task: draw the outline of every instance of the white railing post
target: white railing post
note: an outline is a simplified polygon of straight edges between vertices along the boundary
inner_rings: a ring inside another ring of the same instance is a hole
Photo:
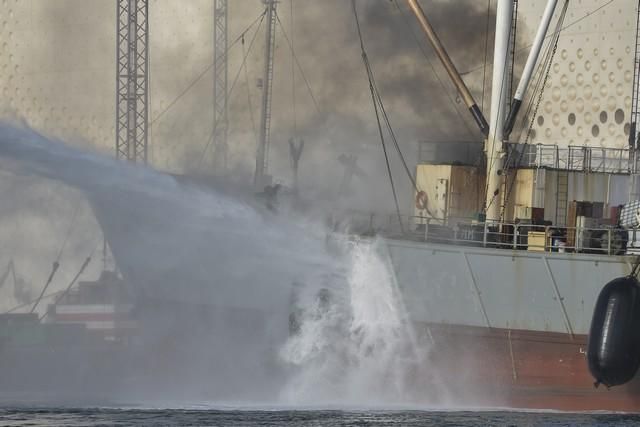
[[[544,231],[544,251],[547,252],[547,251],[551,252],[553,247],[553,242],[551,239],[551,244],[549,248],[547,244],[548,238],[550,241],[550,233],[549,235],[550,226],[545,226]]]
[[[427,218],[425,225],[424,239],[425,243],[428,239],[428,233],[430,218]]]
[[[515,250],[517,249],[518,235],[518,224],[514,224],[513,237],[513,249]]]
[[[488,228],[488,224],[486,220],[486,218],[484,223],[483,238],[483,247],[486,247],[487,245],[488,237],[487,239]]]
[[[610,255],[611,255],[612,231],[613,230],[609,229],[607,230],[608,234],[607,250],[607,254]]]

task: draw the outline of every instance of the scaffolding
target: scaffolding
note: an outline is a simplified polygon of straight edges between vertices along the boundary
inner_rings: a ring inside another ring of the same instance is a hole
[[[228,17],[227,0],[214,0],[214,95],[214,114],[213,118],[214,134],[214,171],[224,173],[227,168],[228,144],[227,146],[228,126],[228,92],[227,87],[228,75],[227,54],[228,46],[227,29]]]
[[[117,0],[117,50],[116,101],[116,157],[139,163],[147,164],[148,152],[148,7],[148,0]]]

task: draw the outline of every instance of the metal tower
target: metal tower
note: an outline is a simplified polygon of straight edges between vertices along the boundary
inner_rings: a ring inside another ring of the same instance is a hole
[[[117,94],[116,109],[116,157],[126,159],[135,162],[147,163],[148,143],[147,133],[148,123],[148,0],[117,0],[117,74],[116,78]]]
[[[260,128],[260,136],[256,159],[256,166],[254,178],[254,185],[257,190],[262,190],[264,186],[270,184],[270,180],[267,174],[268,166],[268,156],[270,133],[271,107],[271,97],[273,74],[273,66],[275,39],[276,11],[277,0],[262,0],[266,7],[266,17],[267,21],[266,36],[265,65],[262,86],[262,110]]]
[[[629,147],[633,150],[637,150],[640,148],[638,142],[638,133],[640,129],[638,129],[638,122],[640,118],[640,110],[638,106],[640,94],[640,2],[639,0],[638,5],[636,21],[636,41],[634,61],[634,69],[632,93],[632,102],[630,118],[629,141]],[[637,172],[634,167],[633,173]]]
[[[227,143],[228,127],[228,99],[227,82],[228,78],[227,55],[228,44],[227,37],[227,0],[214,0],[214,115],[213,119],[214,133],[214,168],[216,172],[220,171],[224,172],[227,167],[227,159],[228,147]]]

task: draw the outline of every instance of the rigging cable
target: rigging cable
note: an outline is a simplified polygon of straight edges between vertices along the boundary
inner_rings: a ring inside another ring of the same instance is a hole
[[[288,44],[290,50],[302,77],[311,98],[318,113],[322,114],[322,110],[321,110],[307,78],[295,52],[293,49],[293,45],[286,32],[278,14],[276,10],[275,12],[276,18],[281,30],[284,37]]]
[[[475,133],[471,129],[465,118],[457,107],[458,103],[452,98],[444,83],[436,71],[436,69],[415,32],[414,27],[410,23],[405,13],[402,8],[398,3],[397,0],[394,0],[396,7],[400,12],[404,21],[406,26],[410,28],[412,36],[418,47],[441,87],[443,91],[451,103],[455,111],[469,134],[473,137],[475,137]]]
[[[377,122],[377,126],[385,159],[387,171],[390,182],[401,232],[404,234],[404,228],[400,211],[398,199],[392,174],[388,155],[386,147],[378,110],[378,103],[375,92],[373,76],[368,58],[364,45],[355,0],[351,1],[359,39],[360,43],[362,59],[366,69],[369,85]]]
[[[15,285],[15,275],[13,259],[10,259],[9,263],[7,264],[7,268],[6,270],[0,278],[0,287],[1,289],[4,285],[9,276],[9,275],[13,273],[14,287]]]
[[[79,270],[70,282],[68,286],[61,292],[57,296],[54,301],[54,305],[58,303],[70,290],[85,270],[91,261],[94,254],[99,244],[99,241],[94,247],[92,251],[82,264]],[[47,315],[49,311],[44,311],[46,312],[40,316],[39,321],[42,321]]]
[[[155,123],[171,108],[204,77],[205,74],[213,68],[214,63],[211,63],[201,71],[187,87],[178,95],[161,111],[150,121],[149,126],[151,126]],[[230,49],[236,45],[253,26],[264,18],[266,11],[265,11],[255,19],[227,48],[224,54],[226,57]]]
[[[540,85],[546,84],[546,79],[550,71],[551,62],[554,56],[554,48],[557,44],[559,39],[559,34],[562,30],[561,26],[564,19],[561,11],[561,15],[558,20],[554,32],[549,36],[551,39],[549,43],[545,46],[545,50],[543,54],[543,60],[536,70],[535,84],[533,89],[530,93],[534,94],[540,92],[541,95],[544,91],[545,87]],[[522,115],[521,122],[522,129],[518,139],[522,138],[522,133],[527,125],[531,112],[534,107],[536,100],[534,96],[530,96],[528,102],[527,107]],[[526,144],[528,141],[529,135],[527,135],[525,141]]]
[[[485,111],[484,104],[485,95],[486,79],[486,73],[488,58],[488,52],[490,20],[491,4],[491,0],[487,0],[487,14],[485,34],[485,43],[484,56],[482,86],[481,103],[482,111]]]
[[[9,314],[14,312],[22,308],[32,305],[36,300],[37,299],[35,299],[24,303],[23,303],[13,307],[10,309],[2,313],[3,314]],[[42,297],[42,299],[46,299],[60,294],[64,292],[64,290],[60,290],[46,294]]]
[[[52,269],[44,286],[41,291],[41,292],[33,305],[28,313],[33,313],[39,304],[46,291],[47,290],[60,266],[60,260],[69,238],[75,226],[77,215],[79,208],[79,204],[76,204],[68,230],[65,236],[62,244],[58,252],[55,260],[52,266]]]
[[[253,104],[251,96],[250,83],[247,63],[245,62],[244,66],[245,76],[245,83],[247,91],[247,99],[252,129],[255,139],[257,145],[259,138],[254,117]],[[242,43],[243,53],[243,57],[249,54],[245,50],[244,39]]]
[[[543,59],[539,67],[537,68],[535,76],[535,83],[531,92],[531,94],[536,94],[539,90],[545,75],[545,71],[552,51],[552,43],[548,43],[543,54]],[[528,100],[526,108],[522,114],[520,121],[519,130],[520,133],[517,139],[520,140],[523,132],[527,126],[530,115],[535,103],[535,96],[530,96]]]
[[[265,12],[261,15],[262,19],[260,21],[258,26],[255,31],[251,41],[250,40],[249,46],[246,52],[243,52],[243,59],[240,67],[237,72],[227,95],[229,99],[235,87],[239,77],[245,65],[249,54],[253,46],[259,32],[262,24],[266,15],[266,9]],[[217,129],[217,123],[216,121],[208,138],[204,148],[201,154],[198,159],[197,169],[199,169],[206,154],[210,146],[213,141],[214,136]],[[242,43],[244,47],[244,33],[242,36]]]
[[[491,151],[487,154],[487,167],[485,187],[484,196],[485,202],[488,196],[489,186],[489,177],[493,168],[494,164],[494,154],[496,143],[496,133],[491,131],[492,137]],[[500,193],[499,194],[499,189],[496,189],[492,197],[489,201],[484,208],[485,212],[492,204]],[[499,99],[503,99],[503,95],[505,88],[505,79],[504,77],[500,83]],[[505,57],[504,65],[503,70],[503,76],[506,72],[508,67],[508,58]],[[512,26],[510,25],[508,35],[510,41],[511,38]],[[502,126],[499,123],[498,126]],[[501,144],[503,143],[501,140]]]
[[[612,4],[615,0],[609,0],[598,7],[592,10],[587,12],[582,16],[574,21],[561,28],[561,31],[567,29],[575,25],[599,11]],[[465,75],[479,70],[483,68],[483,65],[480,65],[460,73],[461,75]],[[533,45],[532,44],[523,47],[515,53],[518,54],[528,51]],[[549,38],[553,36],[548,36],[545,38]]]
[[[551,41],[553,45],[547,67],[542,84],[540,91],[535,107],[531,116],[530,124],[526,134],[525,143],[528,142],[529,137],[531,132],[533,128],[535,117],[539,108],[550,73],[551,69],[551,65],[556,52],[560,34],[562,22],[566,15],[569,0],[565,0],[564,6],[558,21],[557,29],[556,30]]]
[[[545,73],[540,75],[540,81],[544,75],[544,77],[537,101],[525,139],[523,146],[516,164],[516,166],[521,163],[527,148],[530,134],[532,130],[535,117],[540,104],[549,75],[550,75],[551,65],[556,52],[560,34],[562,30],[562,24],[566,16],[566,12],[568,7],[568,0],[565,0],[565,2],[553,35],[549,45],[548,56],[543,63],[541,70],[547,69]],[[501,214],[501,218],[504,218],[506,211],[506,205],[515,185],[516,177],[515,175],[508,186],[503,207]],[[506,174],[504,179],[508,181],[508,174]]]

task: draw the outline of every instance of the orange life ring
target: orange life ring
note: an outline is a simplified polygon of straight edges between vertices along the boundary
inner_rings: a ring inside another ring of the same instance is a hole
[[[416,193],[415,204],[416,208],[420,210],[423,210],[427,209],[428,202],[428,198],[426,192],[422,191],[418,191],[417,195]]]

